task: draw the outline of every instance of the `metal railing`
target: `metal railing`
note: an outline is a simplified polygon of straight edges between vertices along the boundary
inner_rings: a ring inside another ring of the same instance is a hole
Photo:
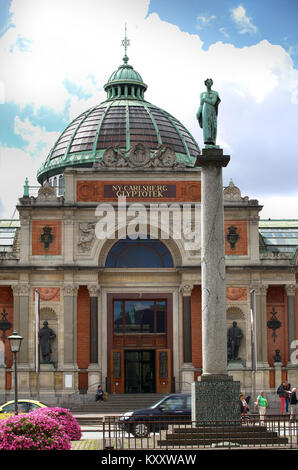
[[[225,448],[229,449],[246,448],[298,448],[298,420],[290,422],[288,416],[266,416],[262,422],[258,416],[251,416],[243,422],[239,421],[227,423],[218,421],[208,424],[198,424],[189,420],[184,420],[180,418],[179,422],[174,423],[172,419],[156,419],[146,416],[139,416],[137,420],[119,422],[119,416],[103,416],[96,426],[96,430],[99,434],[100,448],[105,449],[144,450],[158,449],[163,450],[186,449],[193,450],[203,448]]]

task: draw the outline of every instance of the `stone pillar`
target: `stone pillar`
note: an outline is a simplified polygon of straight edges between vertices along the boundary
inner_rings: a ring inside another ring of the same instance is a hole
[[[23,210],[20,214],[20,221],[21,225],[20,236],[20,260],[21,264],[29,265],[30,248],[31,244],[30,241],[30,232],[31,218],[29,213],[27,210]]]
[[[296,364],[291,364],[291,354],[296,347],[296,329],[295,306],[295,296],[296,284],[286,285],[287,298],[288,314],[288,366],[295,366]]]
[[[97,284],[93,285],[91,283],[88,287],[90,298],[90,363],[88,369],[88,390],[90,394],[94,394],[96,389],[97,385],[101,383],[101,376],[99,368],[99,345],[98,330],[99,326],[98,311],[98,297],[100,293],[100,288]]]
[[[74,259],[74,222],[73,218],[72,213],[65,215],[63,220],[64,238],[67,242],[64,246],[64,260],[65,264],[72,264]]]
[[[203,370],[200,382],[194,382],[192,386],[192,419],[198,423],[211,423],[215,421],[234,422],[240,422],[239,400],[240,382],[234,382],[227,372],[227,342],[226,309],[225,256],[223,195],[222,176],[222,167],[228,164],[230,157],[223,155],[223,151],[218,148],[203,149],[203,154],[197,157],[197,164],[202,167],[202,210],[201,215],[202,219],[201,230],[202,237],[201,258],[202,294],[202,348]]]
[[[191,316],[191,293],[193,288],[193,284],[186,283],[181,286],[182,297],[183,303],[183,363],[181,373],[181,391],[184,392],[190,391],[191,384],[194,379],[194,367],[192,363],[192,339]]]
[[[18,289],[19,301],[14,301],[14,307],[19,305],[19,312],[16,312],[18,317],[18,328],[17,333],[23,337],[21,346],[20,351],[18,354],[18,362],[28,368],[29,352],[29,343],[28,338],[30,321],[29,323],[29,306],[30,286],[27,282],[23,284],[19,284]],[[14,290],[14,295],[17,294],[17,287]]]
[[[13,327],[17,332],[19,331],[20,323],[20,289],[18,285],[12,285],[13,295]]]
[[[90,364],[94,363],[98,364],[98,296],[100,289],[98,285],[89,285],[88,287],[90,298]]]
[[[260,284],[258,285],[253,285],[252,287],[255,291],[256,307],[255,318],[256,340],[256,361],[258,370],[270,367],[269,366],[268,361],[267,336],[267,292],[268,286]]]

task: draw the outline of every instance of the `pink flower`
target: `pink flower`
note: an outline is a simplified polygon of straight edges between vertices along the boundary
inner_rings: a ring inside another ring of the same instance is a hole
[[[70,439],[62,426],[54,419],[46,415],[38,415],[33,412],[25,415],[12,416],[0,422],[0,450],[70,450],[71,446]]]

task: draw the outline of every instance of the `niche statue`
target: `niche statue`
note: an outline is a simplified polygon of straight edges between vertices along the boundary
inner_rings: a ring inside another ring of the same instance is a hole
[[[51,355],[52,351],[51,346],[51,340],[53,340],[56,336],[55,332],[51,329],[48,326],[48,322],[44,320],[43,325],[44,325],[42,329],[40,329],[39,334],[40,343],[43,362],[50,363]]]
[[[221,101],[217,92],[210,89],[213,84],[213,80],[210,78],[205,80],[204,84],[205,84],[207,89],[206,92],[202,92],[200,96],[200,105],[196,116],[200,126],[203,130],[203,134],[204,144],[208,147],[216,147],[217,128],[217,124],[218,106]]]
[[[239,349],[241,340],[243,338],[243,334],[241,329],[237,326],[237,323],[238,322],[234,321],[231,328],[229,328],[228,333],[227,343],[228,353],[228,361],[235,360],[241,360],[238,356]]]

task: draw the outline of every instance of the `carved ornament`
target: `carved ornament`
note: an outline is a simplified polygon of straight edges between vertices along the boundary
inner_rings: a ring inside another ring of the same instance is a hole
[[[150,168],[148,167],[162,168],[185,167],[185,162],[179,162],[175,153],[170,147],[164,145],[160,145],[151,159],[150,150],[143,142],[139,142],[130,148],[127,152],[123,152],[118,146],[114,147],[109,147],[104,153],[101,161],[94,163],[93,167],[94,169],[126,167],[133,168]]]

